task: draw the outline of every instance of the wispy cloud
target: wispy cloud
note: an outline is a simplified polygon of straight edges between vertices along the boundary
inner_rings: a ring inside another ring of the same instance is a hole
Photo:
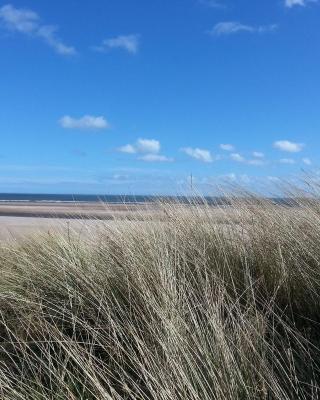
[[[262,166],[266,164],[266,162],[262,159],[257,158],[255,159],[251,159],[246,162],[250,165],[257,166]]]
[[[59,121],[60,124],[63,128],[68,129],[94,130],[99,130],[106,129],[110,128],[110,125],[108,121],[102,116],[98,116],[86,115],[80,118],[74,118],[67,115],[62,117]]]
[[[122,181],[128,181],[130,178],[131,177],[127,174],[113,174],[112,177],[113,180],[124,182]]]
[[[308,158],[303,158],[302,161],[304,164],[310,166],[312,163],[312,161]]]
[[[68,186],[77,184],[81,185],[92,185],[100,183],[96,180],[92,179],[88,179],[66,178],[63,177],[59,178],[52,178],[48,177],[44,178],[21,177],[0,177],[0,183],[4,184],[8,184],[14,186],[18,185],[20,187],[25,185],[27,186],[35,184],[43,186],[52,185],[68,185]]]
[[[138,158],[138,159],[143,161],[150,162],[172,162],[174,161],[173,158],[170,158],[163,155],[157,154],[147,154],[145,155]]]
[[[236,162],[243,163],[253,166],[262,166],[266,164],[266,161],[260,158],[248,159],[245,158],[245,157],[238,153],[234,153],[230,154],[231,161],[232,160]]]
[[[237,175],[236,173],[232,172],[230,173],[224,174],[217,177],[213,177],[213,182],[222,181],[222,182],[226,181],[226,182],[230,181],[231,182],[236,182],[234,181],[240,182],[243,184],[248,184],[252,182],[252,178],[247,175],[248,174],[243,174]]]
[[[278,149],[279,150],[287,152],[296,153],[302,151],[304,145],[305,144],[292,142],[288,140],[280,140],[273,143],[274,148]]]
[[[206,163],[210,163],[213,162],[213,157],[210,151],[205,149],[196,148],[186,147],[188,148],[183,148],[180,150],[189,156],[195,159]]]
[[[264,153],[257,151],[255,151],[251,154],[253,154],[253,157],[258,158],[264,158],[265,154],[264,156]]]
[[[315,3],[319,1],[317,0],[285,0],[285,3],[284,3],[286,7],[291,8],[295,6],[306,6],[308,2],[309,3]]]
[[[294,160],[290,158],[283,158],[279,160],[280,163],[285,164],[295,164],[295,160]]]
[[[231,144],[220,144],[220,148],[225,151],[234,151],[235,149],[235,147]]]
[[[0,8],[0,21],[4,28],[12,32],[17,32],[36,38],[42,39],[48,45],[54,49],[58,54],[65,55],[75,55],[76,51],[74,47],[66,45],[63,41],[59,39],[56,33],[58,29],[56,26],[42,24],[39,15],[35,12],[31,10],[22,8],[16,8],[10,4],[7,4]]]
[[[126,51],[131,54],[135,54],[138,52],[140,43],[140,35],[134,34],[130,34],[132,35],[120,35],[116,37],[105,39],[100,46],[97,46],[93,47],[94,50],[102,52],[106,52],[112,49],[122,49]]]
[[[207,7],[217,9],[226,8],[226,5],[221,1],[223,0],[198,0],[198,3]]]
[[[134,154],[136,153],[136,149],[133,145],[129,144],[122,146],[117,150],[123,153]]]
[[[240,162],[244,162],[246,161],[244,157],[238,153],[232,153],[230,156],[230,157],[233,161]]]
[[[269,25],[264,25],[256,26],[243,24],[239,22],[233,21],[228,21],[222,22],[216,24],[208,33],[214,36],[230,35],[239,33],[243,32],[252,33],[265,33],[274,31],[279,27],[275,24]]]

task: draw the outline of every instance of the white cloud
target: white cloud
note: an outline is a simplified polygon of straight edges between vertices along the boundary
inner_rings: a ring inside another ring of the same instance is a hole
[[[107,51],[111,49],[122,49],[128,52],[128,53],[135,54],[138,52],[139,48],[140,36],[136,34],[132,34],[130,35],[120,35],[116,37],[103,40],[102,45],[100,46],[94,47],[95,50],[103,52]]]
[[[309,166],[313,163],[312,162],[309,158],[303,158],[302,161],[303,163]]]
[[[213,157],[210,152],[209,150],[196,148],[186,147],[188,148],[182,148],[181,151],[193,158],[203,162],[209,163],[213,162]]]
[[[220,144],[220,148],[225,151],[234,151],[235,149],[235,147],[231,144]]]
[[[236,175],[238,174],[233,173],[229,173],[224,175],[219,176],[219,179],[225,180],[233,182],[237,181],[242,183],[244,184],[248,184],[252,182],[252,179],[246,174]]]
[[[293,159],[287,158],[283,158],[279,160],[280,163],[285,164],[295,164],[295,161]]]
[[[290,8],[296,5],[305,6],[305,1],[303,0],[285,0],[285,6]]]
[[[220,175],[211,176],[203,179],[203,183],[205,183],[212,184],[217,182],[218,181],[235,181],[238,179],[237,175],[233,172],[229,172],[231,173],[228,173]]]
[[[148,162],[171,162],[174,160],[171,158],[167,157],[163,155],[155,154],[147,154],[139,158],[139,160],[145,161]]]
[[[230,156],[230,158],[234,161],[241,162],[245,162],[245,158],[238,153],[232,153]]]
[[[260,158],[248,159],[245,158],[245,157],[238,153],[231,153],[230,156],[231,160],[241,163],[245,163],[249,165],[256,166],[262,166],[266,164],[266,161]],[[258,153],[261,154],[263,153]]]
[[[159,141],[154,139],[145,139],[139,138],[136,142],[135,144],[128,144],[123,146],[118,149],[120,152],[133,154],[136,153],[141,153],[156,154],[160,152],[161,146]]]
[[[265,154],[264,156],[264,153],[256,151],[255,151],[252,153],[255,158],[264,158]]]
[[[34,12],[30,10],[26,9],[18,9],[14,7],[10,4],[7,4],[0,8],[0,16],[7,29],[14,31],[18,31],[22,33],[33,33],[38,29],[39,25],[39,16]]]
[[[57,27],[51,26],[41,26],[38,30],[37,34],[40,38],[44,39],[46,43],[54,49],[58,54],[65,55],[75,55],[76,53],[74,47],[68,46],[66,45],[62,42],[55,36],[57,29]]]
[[[118,181],[123,181],[121,182],[129,180],[130,176],[126,174],[113,174],[112,177],[112,179]]]
[[[150,139],[138,139],[136,146],[137,152],[144,153],[157,153],[160,151],[161,145],[160,147],[160,143],[158,140]]]
[[[277,29],[277,25],[273,24],[273,25],[260,26],[256,26],[248,25],[233,21],[226,21],[228,22],[223,22],[217,23],[209,33],[216,36],[236,34],[237,33],[243,32],[254,33],[263,33],[275,31]]]
[[[144,139],[140,138],[133,144],[128,144],[118,148],[118,151],[125,153],[132,154],[138,154],[136,153],[143,154],[138,159],[143,161],[150,162],[172,162],[175,160],[160,154],[161,146],[159,141],[154,139]]]
[[[96,116],[86,115],[78,119],[70,117],[71,116],[66,115],[59,120],[60,124],[63,128],[70,129],[96,130],[98,130],[110,128],[110,125],[106,119],[102,116]]]
[[[309,3],[315,3],[319,0],[285,0],[285,6],[289,8],[291,8],[295,6],[306,6],[308,2]]]
[[[76,51],[74,47],[65,45],[56,35],[57,27],[41,24],[40,19],[37,13],[31,10],[22,8],[16,8],[10,4],[7,4],[0,8],[0,21],[5,28],[9,31],[22,33],[36,38],[40,38],[45,41],[45,43],[54,49],[58,54],[67,55],[75,55]]]
[[[125,145],[119,148],[118,151],[125,153],[131,154],[135,154],[136,152],[136,150],[134,146],[130,144],[126,144],[128,145]]]
[[[302,151],[304,144],[300,143],[296,143],[286,140],[281,140],[273,143],[273,145],[276,149],[287,152],[296,153]]]

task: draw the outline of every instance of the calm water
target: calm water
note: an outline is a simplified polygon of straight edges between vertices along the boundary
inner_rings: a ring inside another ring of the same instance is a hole
[[[87,195],[79,194],[75,195],[67,194],[43,194],[5,193],[0,193],[0,201],[8,201],[17,202],[21,201],[38,202],[98,202],[100,201],[112,203],[121,203],[125,202],[129,203],[136,202],[145,202],[155,200],[155,197],[150,196],[114,195]]]
[[[19,193],[15,194],[11,193],[0,193],[0,202],[20,202],[24,201],[31,202],[97,202],[120,203],[141,203],[152,202],[162,200],[177,201],[180,203],[188,203],[192,201],[200,202],[204,199],[193,197],[194,198],[179,196],[153,196],[135,195],[137,196],[129,195],[87,195],[79,194],[75,195],[67,194],[27,194]],[[205,197],[205,202],[212,204],[226,204],[228,203],[227,199],[220,197]]]
[[[197,197],[175,196],[157,196],[135,195],[137,196],[129,195],[91,195],[79,194],[75,195],[67,194],[46,194],[0,193],[0,204],[3,202],[57,202],[96,202],[119,203],[148,203],[161,200],[166,201],[173,201],[181,203],[202,203],[204,202],[211,205],[230,205],[230,201],[224,197]],[[275,203],[290,206],[297,205],[293,199],[283,198],[272,198],[271,200]]]

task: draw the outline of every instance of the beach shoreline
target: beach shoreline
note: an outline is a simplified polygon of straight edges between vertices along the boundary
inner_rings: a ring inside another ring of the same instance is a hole
[[[27,237],[34,234],[40,234],[54,232],[64,232],[69,228],[77,232],[82,232],[86,230],[94,231],[98,229],[101,224],[110,224],[125,220],[139,220],[143,221],[155,216],[159,209],[156,204],[146,203],[122,203],[82,202],[83,203],[69,202],[36,202],[24,201],[14,202],[0,202],[0,241],[15,240]]]
[[[144,213],[156,210],[158,206],[154,203],[115,203],[93,202],[54,202],[50,201],[42,202],[20,201],[17,202],[11,201],[6,202],[4,201],[0,203],[0,216],[15,217],[40,217],[44,218],[93,219],[112,219],[116,216],[121,217],[139,213]]]

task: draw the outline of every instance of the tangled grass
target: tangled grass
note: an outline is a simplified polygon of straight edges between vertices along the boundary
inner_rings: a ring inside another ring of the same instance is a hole
[[[144,222],[131,220],[105,225],[100,235],[84,240],[71,232],[66,235],[50,235],[24,241],[18,246],[3,246],[0,250],[0,301],[1,305],[0,334],[0,397],[6,400],[135,399],[153,400],[318,399],[320,395],[320,203],[316,198],[304,197],[295,200],[294,206],[275,204],[265,198],[249,197],[231,199],[232,206],[218,209],[205,204],[185,206],[161,204],[164,217]]]

